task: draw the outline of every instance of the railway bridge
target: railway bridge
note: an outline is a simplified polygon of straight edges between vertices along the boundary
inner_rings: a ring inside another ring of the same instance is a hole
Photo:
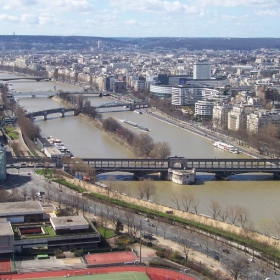
[[[46,109],[41,111],[26,113],[26,117],[30,118],[31,119],[36,117],[41,116],[45,119],[43,120],[47,120],[48,116],[48,115],[60,113],[61,117],[65,117],[65,113],[69,112],[73,112],[74,117],[75,116],[79,114],[78,110],[74,107],[75,108],[64,108]]]
[[[82,158],[81,160],[86,164],[95,169],[97,174],[120,171],[118,172],[128,172],[133,173],[137,176],[142,176],[146,174],[161,173],[162,177],[165,179],[169,169],[176,170],[187,170],[195,168],[197,173],[203,172],[204,173],[212,173],[216,175],[216,178],[220,178],[225,179],[231,175],[246,173],[271,173],[275,179],[280,178],[280,159],[210,159],[212,158],[204,159],[193,159],[181,157],[170,157],[166,159],[142,159],[108,158]],[[69,168],[71,164],[76,164],[75,160],[79,158],[72,158],[67,161],[55,158],[51,159],[47,158],[21,157],[8,157],[6,160],[7,165],[33,162],[35,164],[49,162],[55,163],[59,166],[65,167],[65,169]]]
[[[222,178],[224,179],[231,175],[256,172],[267,173],[273,174],[274,178],[280,178],[280,159],[210,159],[193,159],[181,157],[170,157],[167,159],[106,159],[99,159],[83,158],[82,160],[90,166],[94,168],[98,174],[101,173],[112,172],[116,171],[129,172],[140,175],[155,173],[160,172],[165,178],[169,168],[173,170],[189,170],[195,168],[196,172],[211,173],[215,174],[216,178]]]

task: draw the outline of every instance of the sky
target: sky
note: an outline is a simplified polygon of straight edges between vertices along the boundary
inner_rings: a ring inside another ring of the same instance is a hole
[[[114,37],[237,37],[241,38],[262,37],[280,37],[280,0],[180,0],[176,1],[164,0],[0,0],[0,35],[44,35]]]

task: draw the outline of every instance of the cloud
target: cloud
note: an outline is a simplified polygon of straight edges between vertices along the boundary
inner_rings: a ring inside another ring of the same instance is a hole
[[[109,2],[111,6],[122,11],[127,11],[147,13],[151,13],[170,14],[170,13],[187,14],[197,13],[198,11],[197,7],[196,7],[192,5],[183,4],[179,1],[171,1],[149,0],[133,1],[129,0],[110,0]]]
[[[200,6],[207,7],[205,6],[211,7],[257,7],[255,6],[266,7],[279,6],[280,4],[278,0],[196,0],[195,4]]]
[[[19,21],[18,17],[4,14],[0,14],[0,19],[1,23],[5,24],[6,23],[14,23],[19,22]]]
[[[39,23],[39,19],[38,17],[31,14],[24,14],[21,16],[21,20],[23,24],[34,25],[40,24]]]

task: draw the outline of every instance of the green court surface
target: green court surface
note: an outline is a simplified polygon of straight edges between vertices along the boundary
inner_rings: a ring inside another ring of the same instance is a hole
[[[72,275],[68,277],[44,278],[44,279],[47,280],[61,280],[66,278],[70,280],[150,280],[146,273],[140,272],[124,272],[122,273],[113,273],[103,274],[83,275],[77,272],[77,275]]]

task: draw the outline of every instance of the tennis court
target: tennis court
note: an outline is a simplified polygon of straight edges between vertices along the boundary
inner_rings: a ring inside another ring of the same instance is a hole
[[[10,259],[1,259],[0,262],[0,272],[10,272],[11,270],[11,263]]]
[[[85,256],[86,262],[90,265],[96,265],[113,264],[117,264],[129,262],[134,262],[136,259],[134,254],[130,251],[128,252],[117,252],[103,253],[99,253],[89,254]]]
[[[69,279],[82,280],[150,280],[146,273],[142,272],[131,272],[113,273],[105,274],[91,275],[87,275],[85,270],[84,272],[79,272],[74,275],[70,276]],[[46,280],[61,280],[65,278],[69,278],[64,276],[62,279],[62,277],[52,278],[43,278]]]

